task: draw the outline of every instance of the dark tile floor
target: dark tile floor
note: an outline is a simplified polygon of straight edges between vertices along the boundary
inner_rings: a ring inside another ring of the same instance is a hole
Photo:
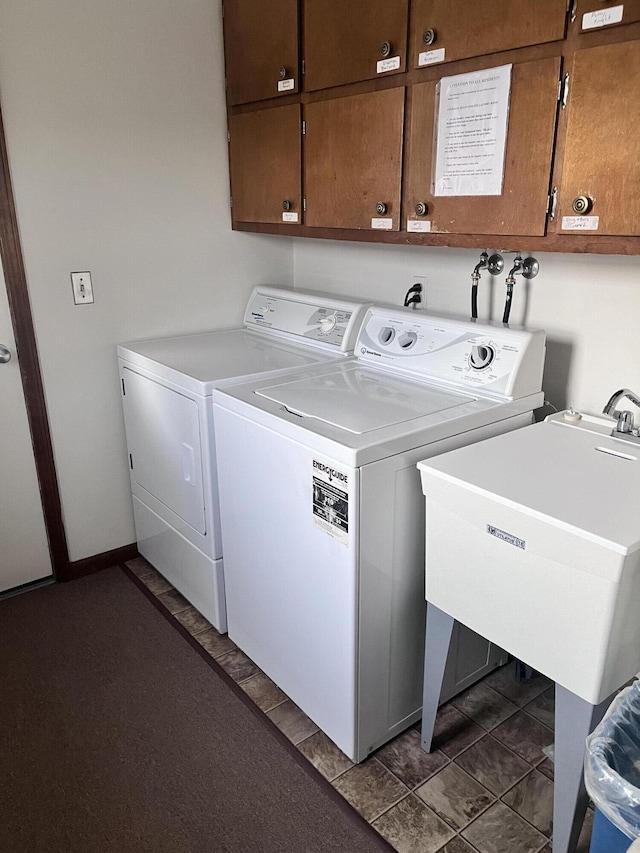
[[[425,754],[420,747],[419,725],[413,726],[356,767],[317,727],[226,635],[222,635],[141,557],[126,564],[133,572],[260,707],[299,750],[399,853],[551,853],[553,764],[541,750],[553,742],[553,684],[540,675],[522,685],[514,679],[512,664],[501,668],[439,709],[432,754]],[[578,853],[588,853],[593,813],[589,809],[578,847]]]

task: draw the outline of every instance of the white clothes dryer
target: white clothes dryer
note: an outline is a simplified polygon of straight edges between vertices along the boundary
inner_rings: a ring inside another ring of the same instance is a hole
[[[541,384],[545,347],[545,333],[439,318],[417,312],[372,307],[368,310],[356,346],[356,359],[314,367],[296,375],[216,389],[213,395],[230,636],[351,759],[357,762],[419,718],[421,705],[425,618],[424,585],[424,508],[417,463],[420,459],[532,423],[532,410],[543,404]],[[468,630],[461,629],[450,662],[442,702],[506,659],[503,652]]]
[[[215,440],[210,398],[213,388],[266,375],[275,376],[350,355],[367,305],[321,294],[262,286],[254,288],[245,310],[244,328],[130,343],[117,346],[121,382],[137,544],[139,552],[171,582],[219,631],[226,632],[225,584],[221,541],[215,459]]]

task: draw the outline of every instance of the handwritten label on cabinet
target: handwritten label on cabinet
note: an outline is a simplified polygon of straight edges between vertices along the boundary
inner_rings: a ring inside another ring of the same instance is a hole
[[[407,231],[415,233],[430,233],[432,224],[431,221],[425,220],[407,220]]]
[[[278,91],[279,92],[289,91],[295,89],[295,79],[291,78],[279,81],[277,85]]]
[[[399,69],[401,65],[401,61],[400,56],[395,56],[377,62],[377,73],[380,74]]]
[[[438,49],[422,52],[419,55],[418,60],[418,64],[420,67],[443,62],[445,59],[445,48]]]
[[[506,65],[482,71],[442,78],[438,91],[436,152],[433,194],[437,196],[485,196],[501,195],[503,183],[512,65]]]
[[[297,223],[299,220],[299,214],[296,212],[282,212],[282,222],[288,222]]]
[[[372,218],[371,223],[371,228],[375,230],[393,230],[393,218]]]
[[[564,216],[562,219],[562,230],[581,231],[596,231],[599,227],[599,216]]]
[[[585,30],[599,28],[622,22],[623,17],[624,5],[619,5],[607,9],[590,12],[583,15],[582,22],[582,29]]]

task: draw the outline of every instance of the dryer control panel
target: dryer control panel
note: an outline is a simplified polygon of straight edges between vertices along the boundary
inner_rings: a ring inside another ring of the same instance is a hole
[[[511,399],[538,392],[541,388],[545,351],[545,333],[539,330],[533,331],[403,311],[372,307],[367,312],[356,346],[356,354],[359,360],[393,368],[419,378],[471,391],[476,391]]]
[[[367,306],[361,303],[310,292],[296,291],[265,287],[259,287],[254,289],[247,306],[244,319],[245,328],[306,343],[314,343],[339,353],[352,352]]]

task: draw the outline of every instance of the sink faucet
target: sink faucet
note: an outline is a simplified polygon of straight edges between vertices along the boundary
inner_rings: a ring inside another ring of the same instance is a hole
[[[608,401],[603,410],[603,414],[611,416],[617,420],[617,424],[615,428],[615,433],[632,434],[636,438],[639,430],[634,430],[634,417],[632,412],[625,410],[617,412],[616,407],[621,400],[625,398],[629,400],[635,405],[640,407],[640,396],[628,389],[620,389],[613,394]]]

